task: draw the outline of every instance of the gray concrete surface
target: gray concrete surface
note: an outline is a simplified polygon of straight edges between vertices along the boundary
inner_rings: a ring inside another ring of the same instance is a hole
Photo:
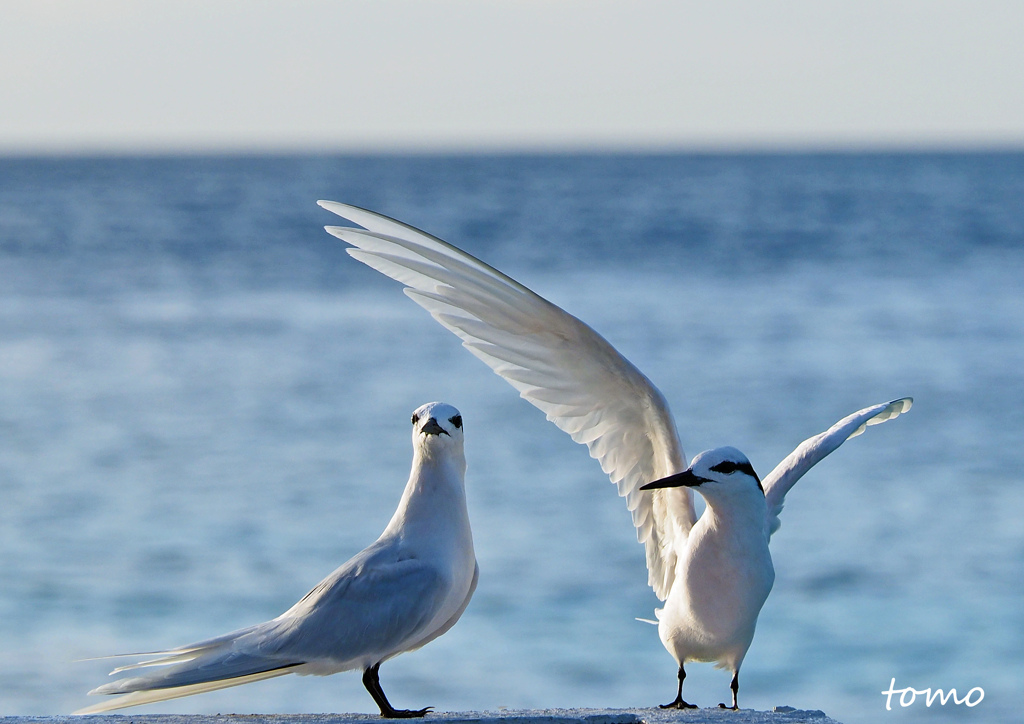
[[[820,711],[797,710],[790,707],[778,707],[773,711],[703,709],[683,711],[667,711],[659,709],[577,709],[507,710],[480,712],[432,712],[423,720],[424,724],[436,723],[451,724],[747,724],[840,724]],[[65,716],[40,716],[0,717],[0,724],[363,724],[386,721],[375,715],[361,714],[215,715],[134,715],[124,714],[81,717]]]

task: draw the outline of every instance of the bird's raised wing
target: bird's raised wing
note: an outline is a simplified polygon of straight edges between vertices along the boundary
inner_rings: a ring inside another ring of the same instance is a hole
[[[650,381],[593,329],[499,271],[443,241],[388,217],[336,202],[320,201],[318,205],[365,228],[326,227],[328,232],[353,246],[347,252],[358,260],[406,285],[406,294],[463,341],[463,345],[518,390],[521,396],[544,412],[548,419],[588,448],[626,500],[641,542],[645,543],[650,585],[662,600],[667,595],[675,570],[674,541],[688,534],[695,517],[691,492],[686,489],[639,491],[640,485],[683,470],[687,464],[666,401]]]
[[[804,441],[773,470],[763,481],[769,516],[770,532],[774,533],[780,526],[779,514],[783,508],[785,496],[795,483],[813,466],[849,439],[862,434],[867,426],[876,425],[896,417],[910,409],[913,402],[912,398],[902,398],[860,410],[842,419],[826,431]]]

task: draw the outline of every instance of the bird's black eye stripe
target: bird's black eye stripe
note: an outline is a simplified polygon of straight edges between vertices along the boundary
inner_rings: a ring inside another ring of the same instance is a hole
[[[419,418],[418,414],[413,414],[411,418],[411,423],[414,425],[418,422]]]
[[[735,468],[751,476],[757,480],[760,486],[760,481],[759,477],[754,470],[752,466],[748,461],[739,465]]]
[[[710,468],[711,471],[717,472],[725,474],[730,474],[738,470],[747,474],[755,478],[760,483],[760,479],[749,462],[739,463],[726,460]]]
[[[461,428],[463,423],[461,415],[457,415],[448,420],[457,428]]]

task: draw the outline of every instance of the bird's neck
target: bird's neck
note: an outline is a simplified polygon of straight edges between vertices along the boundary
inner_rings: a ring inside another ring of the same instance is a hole
[[[768,538],[767,506],[763,495],[753,495],[717,501],[707,500],[707,508],[704,514],[709,517],[707,525],[711,528],[733,531],[735,535],[744,536],[748,535]]]
[[[413,462],[412,471],[398,507],[383,535],[399,535],[408,542],[414,539],[441,544],[452,536],[461,537],[469,535],[469,521],[465,495],[464,480],[466,465],[464,455],[429,456],[416,453]]]

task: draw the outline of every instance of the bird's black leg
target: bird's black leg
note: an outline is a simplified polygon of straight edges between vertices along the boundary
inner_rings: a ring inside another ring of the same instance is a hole
[[[686,675],[682,664],[681,663],[678,672],[678,684],[677,697],[673,702],[664,705],[660,705],[660,708],[665,709],[673,708],[680,709],[697,709],[696,705],[690,704],[683,700],[682,695],[682,689],[684,680]]]
[[[732,693],[732,707],[726,707],[724,703],[720,703],[718,707],[725,709],[727,708],[735,711],[739,709],[737,701],[739,684],[738,683],[738,671],[735,671],[730,686]]]
[[[380,662],[364,670],[362,678],[362,683],[380,709],[381,716],[385,718],[417,718],[422,717],[433,708],[429,707],[417,710],[402,710],[394,709],[386,698],[379,681],[379,672]]]

